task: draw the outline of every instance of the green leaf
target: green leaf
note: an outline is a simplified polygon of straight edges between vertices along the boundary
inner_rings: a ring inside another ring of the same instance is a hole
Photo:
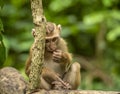
[[[109,32],[107,35],[107,39],[108,41],[112,41],[116,40],[117,37],[120,36],[120,27],[119,26],[114,29],[110,31]]]
[[[94,13],[87,15],[83,18],[83,23],[87,25],[91,25],[99,23],[103,21],[105,16],[104,13],[105,12],[99,12],[101,13],[97,12],[99,13]]]
[[[110,16],[115,19],[118,20],[120,20],[120,11],[116,10],[112,10],[111,12],[110,10]]]
[[[59,0],[53,0],[50,5],[49,7],[52,11],[59,12],[67,7],[68,7],[72,4],[73,0],[63,0],[65,1]]]
[[[1,9],[4,5],[4,4],[3,0],[0,0],[0,7]]]
[[[113,1],[114,0],[102,0],[102,4],[103,2],[104,6],[109,7],[112,5]]]
[[[6,58],[6,53],[4,43],[3,45],[2,35],[1,31],[3,31],[3,25],[1,19],[0,20],[0,68],[2,66]]]
[[[3,26],[1,19],[0,20],[0,32],[3,31],[4,31]]]
[[[71,32],[70,28],[67,28],[67,27],[63,29],[61,33],[61,34],[63,37],[67,37],[67,36],[71,35],[71,34],[70,30]]]
[[[0,39],[0,68],[2,66],[6,58],[6,52],[5,47],[2,41]],[[1,38],[1,34],[0,36]]]
[[[11,0],[11,2],[13,5],[14,6],[18,8],[25,4],[27,1],[28,0]]]

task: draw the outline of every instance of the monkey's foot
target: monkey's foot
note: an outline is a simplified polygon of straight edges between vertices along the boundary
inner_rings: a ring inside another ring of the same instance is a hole
[[[71,85],[70,84],[66,82],[62,83],[59,81],[54,81],[53,83],[52,81],[53,87],[53,89],[58,90],[70,90],[71,89]]]
[[[68,82],[64,82],[65,85],[63,85],[63,89],[67,90],[71,90],[72,88],[72,87]]]
[[[53,84],[53,89],[56,90],[62,90],[62,86],[61,82],[55,81],[51,84]]]

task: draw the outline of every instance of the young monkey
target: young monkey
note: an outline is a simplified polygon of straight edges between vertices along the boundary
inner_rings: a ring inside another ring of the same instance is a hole
[[[53,89],[57,89],[58,86],[61,86],[63,88],[65,87],[61,85],[63,84],[67,86],[71,88],[69,89],[77,89],[80,83],[81,78],[80,71],[80,64],[76,62],[74,63],[72,63],[72,59],[71,55],[68,51],[67,45],[65,41],[60,37],[61,27],[60,25],[57,25],[53,23],[49,22],[47,22],[46,25],[46,30],[45,47],[44,62],[45,66],[42,71],[41,78],[40,88],[48,90]],[[30,51],[30,55],[26,63],[26,70],[25,70],[27,75],[29,76],[31,61],[31,49]],[[33,29],[33,37],[34,35],[35,29],[34,31]]]

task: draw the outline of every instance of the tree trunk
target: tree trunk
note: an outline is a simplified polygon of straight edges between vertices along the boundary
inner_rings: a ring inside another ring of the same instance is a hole
[[[32,49],[32,60],[30,73],[29,78],[29,92],[31,92],[35,90],[36,88],[37,90],[37,88],[40,83],[40,75],[44,59],[44,55],[45,41],[45,21],[46,21],[44,16],[43,15],[42,0],[31,0],[31,8],[32,10],[33,22],[35,26],[35,30],[34,37],[35,37]]]

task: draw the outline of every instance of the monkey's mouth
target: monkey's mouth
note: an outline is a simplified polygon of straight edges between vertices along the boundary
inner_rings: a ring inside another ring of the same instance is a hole
[[[47,48],[47,51],[51,53],[55,51],[57,49]]]

